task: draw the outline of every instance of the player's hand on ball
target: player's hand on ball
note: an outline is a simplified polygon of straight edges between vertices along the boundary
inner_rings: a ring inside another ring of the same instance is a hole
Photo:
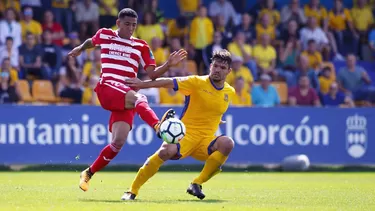
[[[187,53],[184,49],[180,49],[179,51],[171,53],[168,59],[168,63],[170,67],[178,65],[182,60],[183,60],[187,57]]]
[[[68,54],[68,56],[75,57],[79,56],[81,54],[82,50],[81,50],[80,46],[75,47],[72,51],[71,50]]]

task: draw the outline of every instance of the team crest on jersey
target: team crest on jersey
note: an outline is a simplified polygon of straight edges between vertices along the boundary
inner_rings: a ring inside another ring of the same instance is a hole
[[[152,51],[151,50],[150,48],[149,50],[150,58],[153,59],[155,59]]]
[[[227,102],[228,102],[228,94],[224,94],[224,101]]]

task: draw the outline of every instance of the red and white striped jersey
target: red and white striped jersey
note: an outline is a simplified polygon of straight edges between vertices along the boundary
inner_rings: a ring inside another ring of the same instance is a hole
[[[92,37],[92,41],[95,46],[101,46],[101,64],[102,68],[101,73],[101,77],[103,81],[108,80],[112,80],[123,83],[125,79],[129,78],[133,78],[137,77],[138,69],[140,63],[145,69],[150,66],[156,66],[155,60],[152,52],[150,48],[146,42],[140,39],[132,37],[129,39],[123,39],[118,36],[118,32],[111,29],[102,28]]]

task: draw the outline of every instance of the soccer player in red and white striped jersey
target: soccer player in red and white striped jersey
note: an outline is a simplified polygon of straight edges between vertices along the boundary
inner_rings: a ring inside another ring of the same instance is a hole
[[[143,40],[131,37],[137,25],[137,13],[128,7],[119,12],[117,22],[118,30],[102,28],[91,38],[86,40],[83,44],[73,49],[68,56],[78,56],[82,51],[99,45],[101,49],[101,61],[102,65],[101,78],[95,89],[101,105],[104,109],[111,111],[109,131],[113,134],[113,141],[103,149],[98,157],[91,166],[83,171],[80,176],[80,187],[83,191],[87,191],[89,186],[89,181],[94,173],[105,167],[118,153],[124,144],[133,123],[135,112],[148,124],[153,127],[158,135],[161,122],[168,118],[173,117],[175,113],[172,109],[168,110],[160,120],[148,104],[146,96],[136,93],[137,92],[124,84],[125,80],[129,78],[136,78],[139,66],[141,64],[151,79],[156,79],[162,75],[172,66],[176,65],[181,61],[186,58],[187,52],[182,49],[177,52],[173,52],[162,66],[156,67],[154,56],[148,44]]]

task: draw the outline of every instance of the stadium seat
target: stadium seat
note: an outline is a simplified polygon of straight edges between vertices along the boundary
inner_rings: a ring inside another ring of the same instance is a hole
[[[197,66],[195,62],[196,61],[190,60],[187,61],[187,66],[188,70],[192,75],[196,75],[198,74],[197,70]]]
[[[279,95],[280,99],[280,103],[283,104],[287,104],[288,100],[288,88],[286,83],[284,82],[272,82],[271,85],[273,85],[276,89]],[[256,86],[260,86],[260,82],[254,82],[253,85]]]
[[[56,97],[53,90],[54,90],[51,81],[45,80],[36,80],[33,82],[32,89],[32,94],[35,100],[38,101],[53,103],[60,101]]]
[[[286,104],[288,100],[288,88],[286,83],[284,82],[272,82],[272,85],[277,89],[280,99],[280,103],[282,104]]]
[[[331,71],[332,75],[331,73],[331,78],[334,80],[336,80],[336,74],[335,65],[334,67],[333,63],[329,62],[323,62],[323,68],[325,67],[329,67]]]
[[[33,102],[34,100],[32,96],[31,97],[29,82],[26,80],[20,80],[17,82],[20,93],[20,97],[22,102]]]

